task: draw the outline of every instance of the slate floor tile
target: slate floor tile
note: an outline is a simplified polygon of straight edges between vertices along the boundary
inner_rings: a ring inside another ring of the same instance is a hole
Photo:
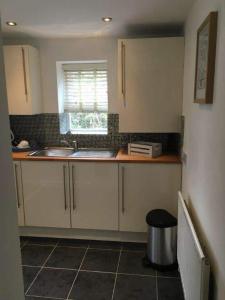
[[[59,244],[57,245],[62,246],[77,247],[82,247],[87,248],[89,244],[89,240],[73,239],[60,239]]]
[[[123,249],[123,250],[128,251],[141,251],[145,252],[147,248],[147,244],[145,243],[140,243],[128,242],[124,242],[122,243]]]
[[[94,272],[79,272],[78,276],[76,280],[75,284],[69,297],[70,299],[81,300],[111,300],[114,285],[115,275],[115,274],[100,273]]]
[[[22,237],[21,235],[20,240],[20,244],[21,248],[25,245],[27,244],[27,240],[26,237]]]
[[[50,254],[53,249],[53,246],[46,246],[30,245],[26,245],[22,248],[21,253],[22,251],[22,263],[23,265],[36,266],[42,266]]]
[[[22,268],[23,270],[24,288],[24,292],[26,292],[28,288],[34,279],[40,269],[39,267],[24,267]]]
[[[27,295],[57,298],[61,298],[65,299],[67,296],[69,292],[76,275],[76,271],[71,270],[51,269],[42,269],[34,283],[31,288],[28,292]]]
[[[71,239],[57,239],[21,237],[20,240],[22,247],[21,251],[22,257],[24,284],[24,290],[27,294],[25,300],[45,300],[66,299],[70,291],[70,300],[111,300],[116,276],[116,272],[119,261],[118,271],[113,300],[184,300],[179,271],[166,271],[160,272],[143,266],[142,259],[145,255],[146,244],[142,243],[122,243],[118,242]],[[79,269],[81,262],[83,262],[77,278],[76,278],[77,270]],[[46,264],[39,274],[40,268],[46,261]],[[53,249],[57,242],[58,242],[57,248]],[[158,299],[156,292],[158,286]],[[72,286],[76,277],[75,285]]]
[[[26,239],[28,243],[28,244],[37,245],[44,245],[55,246],[58,241],[58,239],[56,238],[39,237],[38,237],[27,237]]]
[[[120,250],[122,245],[122,243],[121,242],[113,241],[99,241],[93,240],[91,241],[90,242],[89,248],[90,246],[90,248],[99,249],[103,249]]]
[[[121,253],[121,254],[118,273],[135,274],[145,275],[149,275],[156,276],[156,271],[151,268],[147,267],[144,267],[142,263],[142,258],[144,257],[145,253],[143,252],[132,252],[130,251],[126,252],[126,251]]]
[[[74,269],[79,269],[79,267],[84,256],[86,249],[84,248],[80,248],[60,247],[56,247],[46,264],[47,267],[61,268]]]
[[[47,300],[45,299],[47,298],[40,297],[38,297],[34,296],[36,297],[31,296],[27,296],[26,295],[25,300]],[[51,298],[48,298],[47,299],[48,300],[57,300],[54,298],[55,299]]]
[[[172,278],[165,278],[159,277],[158,279],[157,277],[158,285],[158,300],[184,300],[182,285],[180,279]]]
[[[86,255],[81,268],[83,270],[99,271],[106,272],[116,272],[119,256],[119,251],[103,250],[101,250],[89,249]]]
[[[178,270],[171,270],[167,271],[157,271],[157,276],[162,277],[171,277],[180,278],[180,274]]]
[[[157,300],[156,291],[156,278],[154,277],[141,276],[129,275],[118,275],[115,290],[114,296],[113,300]]]

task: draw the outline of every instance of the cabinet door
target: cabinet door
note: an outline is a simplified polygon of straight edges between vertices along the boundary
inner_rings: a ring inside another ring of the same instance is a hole
[[[5,69],[8,104],[9,110],[9,114],[14,115],[25,115],[36,114],[41,113],[41,96],[40,73],[40,68],[39,55],[38,50],[33,47],[26,45],[21,46],[21,45],[4,46],[4,57]]]
[[[113,163],[100,163],[102,162],[95,163],[93,162],[89,163],[84,162],[80,163],[70,163],[71,179],[71,207],[72,215],[71,213],[72,227],[75,228],[91,229],[112,230],[118,230],[118,165]]]
[[[120,132],[176,132],[179,128],[179,119],[182,109],[182,92],[184,40],[179,36],[174,38],[159,38],[131,39],[119,40],[118,45],[118,104],[118,108],[120,116],[119,129]]]
[[[26,71],[27,68],[26,63],[26,57],[25,48],[20,46],[4,46],[4,58],[6,79],[7,95],[8,98],[9,114],[21,115],[30,114],[31,108],[31,104],[28,100],[28,91]]]
[[[18,219],[18,225],[20,226],[24,226],[24,211],[23,194],[22,186],[21,171],[21,167],[20,162],[15,162],[17,161],[13,162],[14,170],[14,175],[16,194],[17,205]]]
[[[120,184],[119,189],[120,193],[120,231],[141,232],[145,232],[147,228],[145,219],[148,212],[153,209],[166,209],[175,216],[177,213],[177,192],[180,188],[181,176],[181,166],[176,164],[119,164],[119,180]]]
[[[60,162],[48,162],[40,161],[34,162],[28,161],[26,162],[21,162],[24,198],[25,220],[25,224],[28,226],[33,226],[66,228],[70,228],[70,212],[69,189],[69,176],[68,163]]]

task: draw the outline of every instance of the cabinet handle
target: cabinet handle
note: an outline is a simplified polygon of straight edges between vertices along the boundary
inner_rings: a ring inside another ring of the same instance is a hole
[[[125,88],[125,45],[122,41],[121,46],[121,66],[122,64],[121,71],[121,82],[122,80],[121,86],[121,90],[123,98],[124,103],[124,107],[126,105],[125,98],[126,93]]]
[[[27,96],[28,94],[27,86],[26,73],[25,57],[25,51],[23,47],[22,50],[22,60],[23,68],[24,84],[26,98],[26,102],[28,102]]]
[[[65,207],[64,205],[65,208],[65,212],[67,209],[67,204],[66,189],[66,167],[64,164],[63,169],[63,173],[64,187],[64,203]]]
[[[122,175],[121,173],[122,177],[122,212],[124,215],[125,210],[125,206],[124,191],[124,178],[125,168],[123,167],[122,166],[121,171]]]
[[[21,206],[19,196],[18,184],[18,180],[17,167],[18,167],[17,164],[14,164],[15,178],[16,191],[17,203],[17,207],[20,208]]]
[[[75,192],[74,187],[74,182],[75,178],[74,171],[75,167],[73,165],[72,167],[72,195],[73,207],[73,211],[77,210],[76,209]]]

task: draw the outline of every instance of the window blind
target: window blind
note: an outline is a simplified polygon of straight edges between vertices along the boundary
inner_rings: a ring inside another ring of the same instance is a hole
[[[108,112],[108,94],[107,73],[107,69],[105,64],[77,64],[76,67],[74,63],[63,68],[64,80],[64,112]]]

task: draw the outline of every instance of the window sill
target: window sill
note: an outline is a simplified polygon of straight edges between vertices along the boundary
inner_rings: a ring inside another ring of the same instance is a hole
[[[108,135],[108,130],[104,131],[90,130],[70,130],[71,135],[72,134],[79,135]]]

